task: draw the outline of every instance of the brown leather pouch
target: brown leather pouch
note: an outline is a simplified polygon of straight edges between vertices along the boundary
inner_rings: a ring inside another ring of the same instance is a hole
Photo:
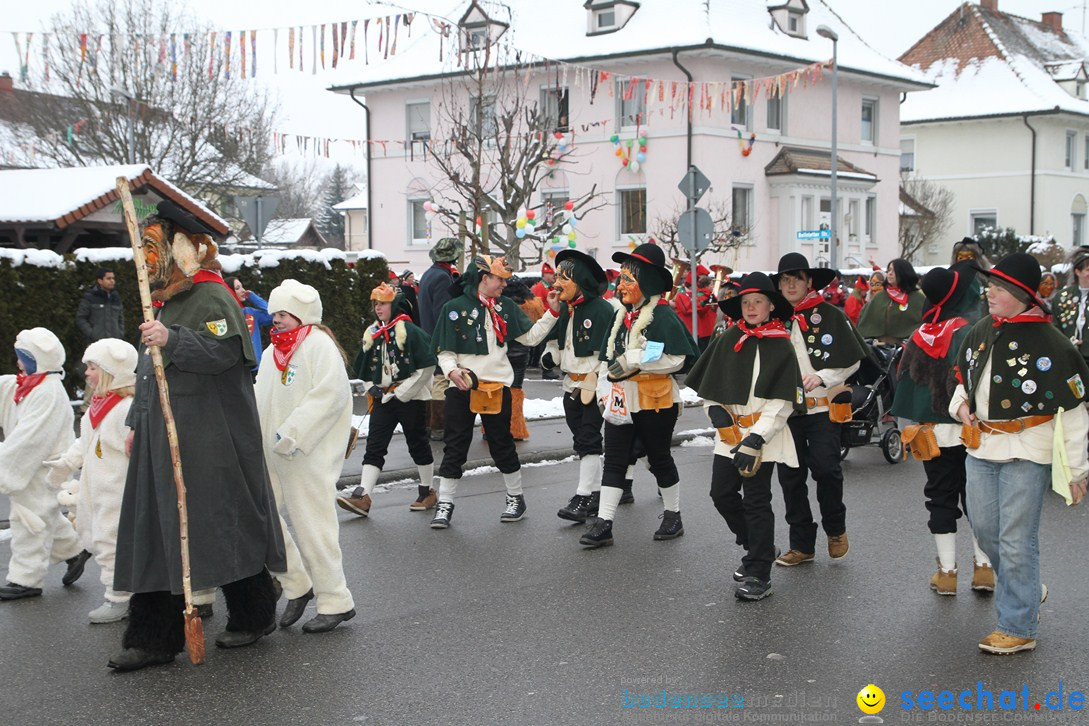
[[[725,444],[732,447],[738,445],[742,438],[740,429],[736,424],[731,426],[717,429],[720,440]]]
[[[470,411],[477,414],[488,415],[498,414],[502,411],[504,383],[500,382],[480,381],[477,386],[470,391]]]
[[[673,399],[672,390],[673,382],[671,376],[664,376],[647,379],[640,377],[636,379],[639,397],[640,409],[657,411],[673,407]]]
[[[978,423],[968,425],[962,423],[961,439],[967,449],[977,449],[981,444],[981,432]]]
[[[828,390],[827,394],[829,401],[829,419],[835,423],[843,423],[851,421],[853,417],[852,408],[852,390],[850,386],[846,385],[840,385]]]
[[[909,451],[914,459],[921,461],[928,461],[940,456],[940,450],[932,424],[907,425],[901,432],[901,439],[904,445],[904,459]]]

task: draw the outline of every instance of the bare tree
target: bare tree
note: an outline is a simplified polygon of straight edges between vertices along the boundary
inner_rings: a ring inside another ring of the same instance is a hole
[[[900,193],[901,211],[898,237],[900,257],[909,260],[914,260],[920,249],[927,243],[940,240],[951,223],[954,196],[949,190],[933,182],[920,178],[903,176],[901,180]]]
[[[235,186],[248,186],[249,174],[258,174],[270,157],[270,126],[275,109],[267,97],[241,76],[238,68],[227,74],[224,43],[210,44],[207,30],[199,27],[165,0],[93,0],[74,4],[71,10],[53,17],[48,33],[53,40],[48,49],[49,81],[39,77],[19,113],[38,141],[38,153],[60,167],[128,162],[131,144],[136,162],[148,164],[195,196],[209,197]]]
[[[535,69],[505,44],[486,41],[479,48],[461,53],[462,70],[451,74],[441,87],[435,126],[439,141],[427,143],[424,152],[439,180],[432,190],[440,219],[453,229],[467,219],[465,234],[474,248],[502,252],[513,262],[537,259],[545,242],[561,234],[570,214],[552,214],[546,203],[533,198],[551,174],[560,170],[566,175],[578,174],[573,147],[566,142],[567,89],[557,86],[548,92],[549,101],[542,109],[536,81],[530,82]],[[606,202],[595,186],[572,200],[570,213],[580,215],[603,206]],[[536,225],[523,227],[524,235],[519,238],[518,211],[534,209]],[[474,223],[478,218],[487,223],[478,231]]]
[[[316,218],[322,206],[326,172],[315,158],[306,158],[293,163],[285,159],[277,159],[266,168],[259,176],[277,186],[279,199],[275,215],[281,218]]]
[[[738,248],[749,239],[750,230],[734,224],[731,201],[724,199],[711,197],[705,207],[711,216],[713,233],[710,245],[704,250],[697,252],[697,261],[707,254],[722,254]],[[655,218],[651,226],[651,232],[654,239],[665,249],[667,256],[689,260],[689,254],[680,241],[678,225],[679,219],[685,208],[681,206],[675,206],[668,215]]]

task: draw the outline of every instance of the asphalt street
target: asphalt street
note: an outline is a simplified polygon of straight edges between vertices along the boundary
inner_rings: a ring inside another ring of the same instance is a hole
[[[11,724],[249,723],[254,724],[554,724],[788,722],[858,723],[857,692],[871,682],[886,692],[885,722],[1016,720],[1085,723],[1075,710],[1048,711],[1044,695],[1063,686],[1065,699],[1089,689],[1084,651],[1089,629],[1082,612],[1089,593],[1084,549],[1087,508],[1065,509],[1055,495],[1047,496],[1042,536],[1043,574],[1052,594],[1043,608],[1039,649],[1007,658],[981,655],[975,645],[994,625],[992,601],[968,590],[971,564],[968,532],[959,534],[962,574],[958,597],[937,597],[927,586],[935,561],[922,498],[922,467],[915,462],[889,466],[875,447],[852,451],[846,465],[850,554],[838,564],[828,561],[821,536],[816,563],[773,571],[774,596],[755,604],[735,601],[730,575],[741,554],[709,500],[710,446],[674,448],[682,476],[682,510],[687,535],[669,543],[651,540],[661,509],[648,473],[639,470],[635,504],[620,509],[613,547],[584,552],[576,542],[583,527],[563,523],[554,513],[573,492],[578,467],[573,461],[525,468],[528,515],[521,523],[500,524],[503,483],[498,473],[469,477],[462,481],[451,530],[429,530],[430,515],[408,511],[415,486],[378,494],[368,521],[342,513],[340,538],[358,617],[327,635],[304,635],[296,625],[237,652],[216,650],[211,640],[225,622],[222,598],[206,628],[208,662],[196,668],[180,656],[174,664],[130,674],[111,673],[105,662],[118,647],[124,624],[89,626],[85,614],[102,601],[95,565],[71,588],[61,588],[62,565],[51,568],[43,598],[0,604],[1,715]],[[996,711],[903,711],[901,692],[991,690]],[[673,696],[708,694],[718,707],[655,707]],[[1018,692],[1017,711],[998,711],[1003,690]],[[785,548],[786,533],[779,516],[776,541]],[[0,542],[0,567],[6,567],[9,545]]]

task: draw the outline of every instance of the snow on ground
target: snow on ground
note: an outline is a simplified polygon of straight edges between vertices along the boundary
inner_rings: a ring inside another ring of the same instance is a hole
[[[680,443],[681,448],[698,447],[713,447],[716,443],[713,438],[706,436],[698,436]]]
[[[12,535],[10,528],[5,529],[0,529],[0,542],[10,540]]]

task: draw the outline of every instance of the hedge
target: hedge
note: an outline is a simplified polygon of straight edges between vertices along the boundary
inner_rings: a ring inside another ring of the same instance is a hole
[[[95,272],[100,266],[115,270],[117,288],[125,308],[125,338],[136,344],[141,316],[135,268],[131,259],[119,259],[125,251],[119,250],[116,259],[103,259],[102,255],[65,255],[63,260],[55,255],[43,262],[23,262],[19,253],[5,249],[0,261],[0,296],[0,339],[13,345],[18,331],[34,327],[44,327],[54,332],[64,344],[66,352],[65,385],[71,395],[84,386],[81,359],[88,342],[75,325],[75,315],[80,299],[95,283]],[[375,285],[389,277],[386,259],[379,257],[361,259],[352,267],[342,259],[321,259],[311,254],[310,258],[279,256],[263,261],[259,256],[231,256],[223,261],[243,262],[240,267],[225,264],[225,276],[236,275],[245,286],[265,298],[283,279],[292,278],[313,286],[321,293],[324,321],[334,332],[352,362],[359,349],[362,330],[374,320],[368,296]],[[7,355],[0,355],[0,373],[16,373],[17,369],[13,347]],[[263,334],[264,344],[268,344],[267,329]]]

